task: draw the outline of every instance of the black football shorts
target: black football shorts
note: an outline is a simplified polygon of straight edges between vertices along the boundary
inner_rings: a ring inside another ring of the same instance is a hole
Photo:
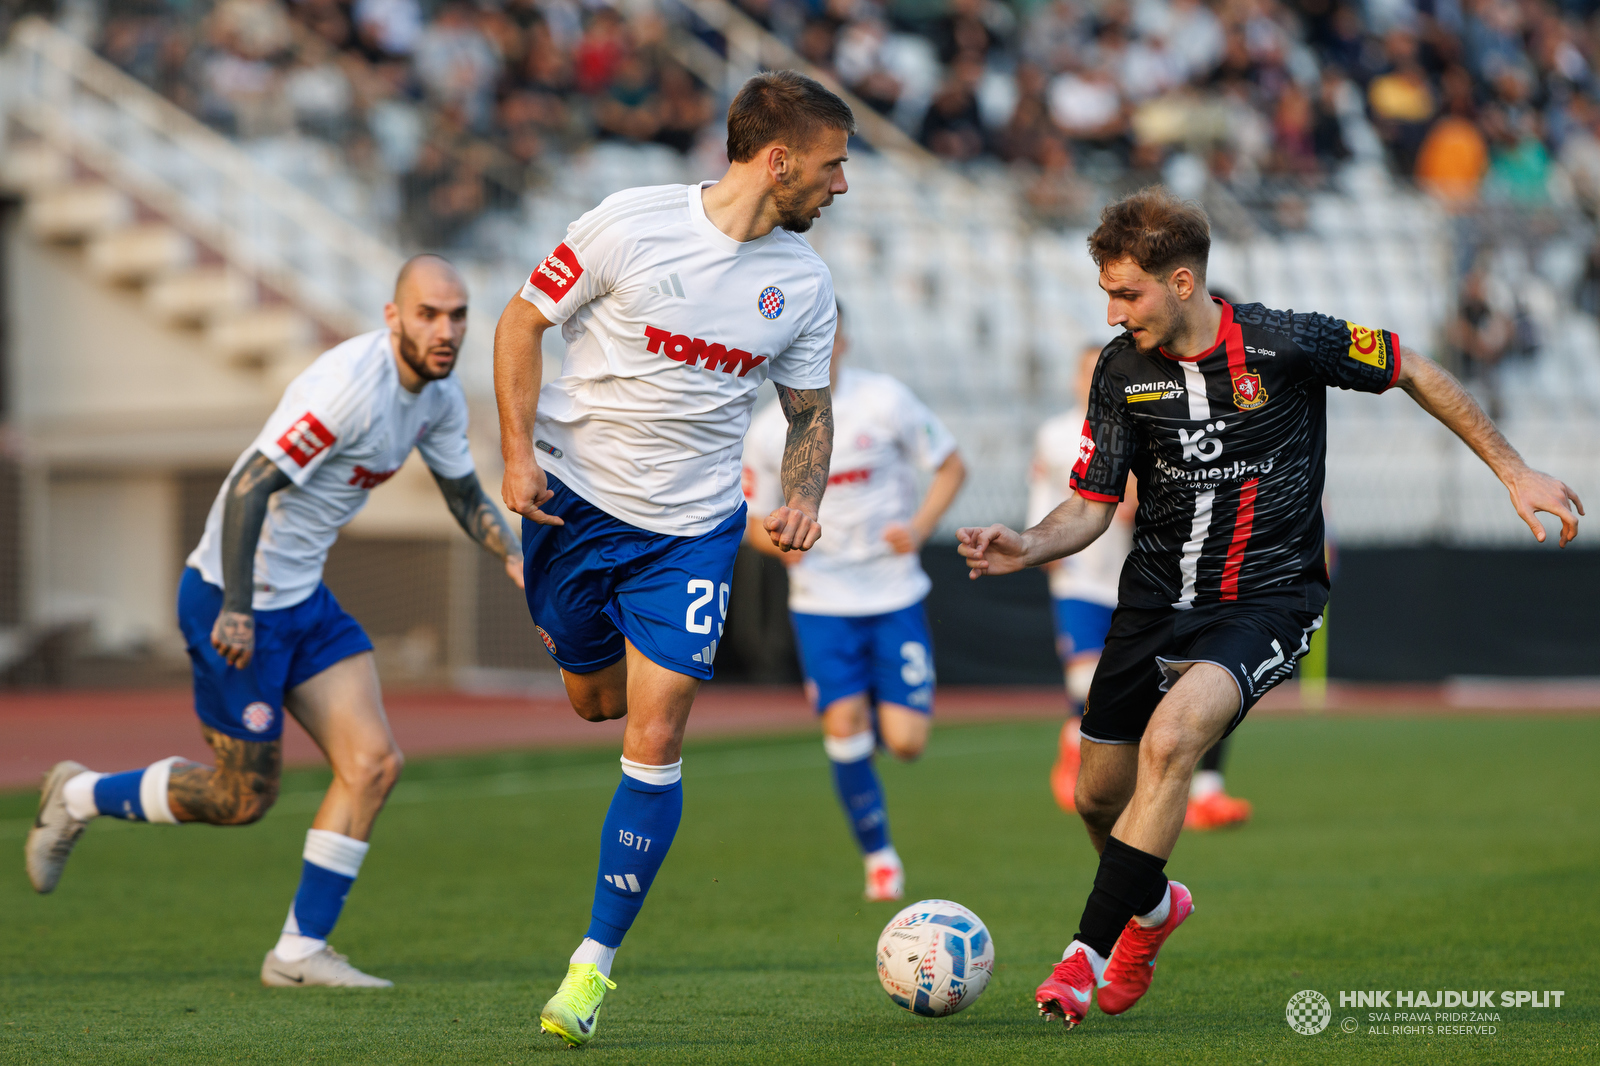
[[[1087,699],[1080,730],[1085,738],[1102,743],[1138,743],[1159,701],[1190,664],[1207,661],[1228,671],[1240,689],[1241,705],[1226,732],[1235,730],[1251,707],[1272,687],[1290,676],[1297,660],[1308,650],[1310,636],[1321,625],[1321,615],[1305,610],[1303,599],[1214,602],[1183,611],[1167,608],[1149,609],[1119,606],[1113,615],[1106,641]]]

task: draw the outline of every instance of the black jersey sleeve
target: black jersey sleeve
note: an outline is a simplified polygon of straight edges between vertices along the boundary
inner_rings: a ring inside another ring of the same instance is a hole
[[[1293,333],[1307,361],[1307,374],[1312,380],[1327,386],[1373,393],[1382,393],[1396,383],[1400,367],[1399,338],[1394,332],[1370,328],[1317,313],[1293,314]]]
[[[1115,340],[1101,356],[1090,387],[1085,420],[1070,481],[1072,488],[1084,498],[1101,502],[1120,502],[1125,493],[1127,479],[1137,448],[1136,428],[1111,393],[1106,372],[1111,353],[1117,349]]]

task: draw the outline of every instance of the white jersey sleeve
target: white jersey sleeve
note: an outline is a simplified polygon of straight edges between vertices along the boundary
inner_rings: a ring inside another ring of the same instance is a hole
[[[683,186],[666,186],[626,191],[607,198],[601,204],[569,225],[566,239],[536,266],[521,290],[522,298],[536,306],[551,324],[561,325],[591,302],[613,292],[617,278],[624,271],[629,250],[628,227],[616,224],[634,212],[677,208],[684,198]]]
[[[347,444],[376,380],[351,374],[351,366],[339,360],[324,364],[322,360],[293,380],[252,446],[277,465],[297,486],[306,486],[318,470]]]
[[[424,461],[433,472],[446,479],[462,478],[474,472],[475,468],[467,433],[468,421],[468,408],[464,393],[453,376],[430,386],[442,392],[441,415],[433,421],[425,424],[416,446]]]
[[[931,410],[908,388],[898,380],[887,378],[899,392],[893,409],[899,424],[899,439],[907,458],[918,468],[926,472],[937,470],[958,447],[955,438]]]
[[[837,302],[830,275],[824,277],[811,320],[790,346],[776,358],[769,375],[775,384],[797,389],[814,390],[829,385],[831,358],[837,324]]]

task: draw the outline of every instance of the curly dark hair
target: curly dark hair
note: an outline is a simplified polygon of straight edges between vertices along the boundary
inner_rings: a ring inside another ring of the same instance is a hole
[[[727,155],[731,162],[748,162],[764,147],[776,143],[798,150],[809,146],[822,129],[838,129],[854,135],[856,124],[851,108],[838,96],[814,79],[792,70],[779,70],[754,75],[743,85],[730,105],[727,118]]]
[[[1153,277],[1164,279],[1179,267],[1189,267],[1200,281],[1204,281],[1211,240],[1209,220],[1199,203],[1179,199],[1163,186],[1156,185],[1145,188],[1107,205],[1101,213],[1099,227],[1087,238],[1091,257],[1101,270],[1125,257],[1131,257],[1138,266]]]

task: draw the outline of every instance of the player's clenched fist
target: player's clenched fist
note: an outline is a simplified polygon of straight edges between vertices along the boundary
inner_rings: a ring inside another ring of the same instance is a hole
[[[502,485],[502,499],[510,510],[539,524],[550,525],[564,525],[564,520],[557,516],[544,513],[540,508],[554,496],[554,492],[548,488],[546,475],[536,462],[531,459],[507,463]]]
[[[957,530],[958,552],[968,560],[969,578],[974,579],[987,575],[997,576],[1016,572],[1026,568],[1026,546],[1022,535],[999,523],[986,528],[968,527]]]
[[[253,614],[237,611],[221,610],[211,632],[211,643],[220,656],[233,668],[242,669],[247,666],[253,655],[254,631]]]
[[[821,536],[821,527],[815,515],[796,507],[784,506],[772,512],[762,525],[771,537],[773,545],[784,551],[808,551]]]

